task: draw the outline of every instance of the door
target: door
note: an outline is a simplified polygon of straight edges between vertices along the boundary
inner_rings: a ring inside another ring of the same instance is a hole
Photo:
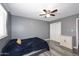
[[[79,41],[79,36],[78,38],[79,34],[79,18],[76,18],[76,43],[75,41],[76,45],[73,47],[76,49],[78,49]]]
[[[61,22],[57,22],[55,23],[51,23],[50,26],[50,40],[53,40],[59,42],[59,39],[58,39],[61,34]]]
[[[78,46],[79,44],[79,19],[78,21]]]

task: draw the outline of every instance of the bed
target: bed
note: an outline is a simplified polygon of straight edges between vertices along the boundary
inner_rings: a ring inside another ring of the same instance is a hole
[[[34,37],[34,38],[22,39],[22,44],[21,45],[16,44],[16,39],[13,39],[11,40],[6,44],[6,46],[2,49],[2,53],[1,56],[22,56],[22,55],[29,55],[29,53],[31,53],[31,52],[35,52],[35,53],[30,54],[30,55],[36,55],[39,54],[40,52],[42,53],[43,51],[46,51],[49,50],[49,46],[48,46],[48,43],[42,39],[37,37]],[[38,51],[36,52],[36,51]]]

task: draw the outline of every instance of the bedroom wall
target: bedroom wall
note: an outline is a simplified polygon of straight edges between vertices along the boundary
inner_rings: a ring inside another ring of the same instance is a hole
[[[76,18],[78,18],[79,16],[79,14],[74,15],[70,16],[60,19],[50,22],[51,23],[59,22],[60,20],[61,24],[61,34],[63,35],[72,36],[76,36]]]
[[[59,22],[60,20],[61,24],[61,35],[69,36],[73,36],[73,43],[72,41],[73,46],[76,46],[76,18],[79,18],[79,14],[74,15],[70,16],[60,19],[50,22],[51,23]]]
[[[12,15],[11,19],[12,27],[12,39],[19,38],[23,39],[26,38],[38,37],[44,39],[48,39],[49,37],[49,32],[50,28],[48,27],[50,27],[48,22],[39,20],[32,19],[23,17],[17,16]]]
[[[8,13],[7,24],[7,30],[8,36],[2,39],[0,39],[0,53],[2,49],[7,43],[11,38],[11,17],[10,13]]]

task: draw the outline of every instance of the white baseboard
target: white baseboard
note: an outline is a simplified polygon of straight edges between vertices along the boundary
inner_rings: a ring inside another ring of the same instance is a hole
[[[51,40],[49,38],[47,39],[43,39],[46,41]]]

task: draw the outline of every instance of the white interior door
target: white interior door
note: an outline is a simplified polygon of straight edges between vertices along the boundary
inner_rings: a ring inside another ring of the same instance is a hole
[[[78,49],[79,41],[79,18],[76,18],[76,46],[73,47],[77,49]]]
[[[58,41],[59,43],[59,40],[58,39],[61,34],[61,22],[57,22],[55,23],[51,23],[50,26],[50,40]]]
[[[78,21],[78,46],[79,44],[79,19]]]

